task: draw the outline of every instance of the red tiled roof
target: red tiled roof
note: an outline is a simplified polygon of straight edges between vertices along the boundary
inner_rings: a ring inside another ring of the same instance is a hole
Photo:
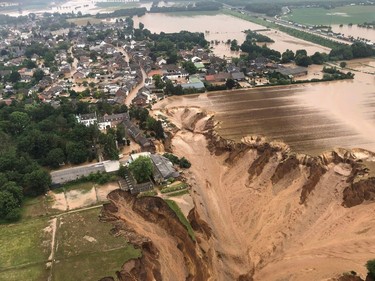
[[[161,69],[157,69],[159,70],[152,70],[148,73],[148,77],[151,77],[155,75],[163,75],[164,71]]]

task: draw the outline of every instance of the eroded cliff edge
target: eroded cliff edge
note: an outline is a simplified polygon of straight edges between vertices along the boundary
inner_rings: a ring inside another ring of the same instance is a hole
[[[121,192],[110,193],[109,198],[112,204],[104,206],[103,217],[116,222],[116,233],[123,235],[143,249],[143,259],[126,264],[118,274],[120,280],[186,280],[276,280],[284,277],[290,280],[315,280],[332,277],[349,269],[361,272],[364,259],[375,253],[375,238],[372,234],[375,224],[369,214],[375,210],[374,204],[361,204],[373,202],[375,195],[374,191],[375,181],[369,174],[364,161],[373,160],[374,154],[360,150],[353,151],[341,149],[322,154],[318,158],[291,152],[288,146],[280,142],[268,142],[262,137],[246,137],[239,143],[223,139],[215,131],[214,119],[197,108],[171,108],[164,112],[176,126],[171,144],[171,150],[179,155],[188,157],[193,166],[186,176],[191,184],[191,193],[195,206],[188,217],[196,234],[197,243],[191,240],[183,226],[178,224],[159,198],[134,199]]]

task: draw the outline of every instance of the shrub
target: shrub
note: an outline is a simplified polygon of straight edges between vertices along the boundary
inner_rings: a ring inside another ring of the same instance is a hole
[[[183,156],[180,160],[180,164],[179,164],[181,168],[189,168],[191,167],[191,163],[184,157]]]
[[[375,278],[375,259],[367,261],[366,266],[367,269],[369,274],[372,278]]]

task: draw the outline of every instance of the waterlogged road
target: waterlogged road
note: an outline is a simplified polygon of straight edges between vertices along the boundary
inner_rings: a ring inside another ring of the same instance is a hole
[[[173,97],[159,103],[156,107],[198,106],[216,114],[215,118],[219,122],[218,131],[224,137],[229,139],[238,140],[247,135],[261,135],[273,140],[280,140],[285,142],[295,151],[317,155],[324,151],[339,147],[352,148],[362,148],[375,151],[375,75],[356,73],[356,78],[351,80],[283,87],[261,88],[232,92],[211,93],[179,97]],[[371,64],[375,65],[373,61],[364,64]]]

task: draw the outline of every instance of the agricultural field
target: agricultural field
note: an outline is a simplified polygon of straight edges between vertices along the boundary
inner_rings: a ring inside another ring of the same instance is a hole
[[[114,276],[115,271],[120,269],[124,262],[130,259],[139,257],[142,253],[126,242],[125,238],[111,236],[110,231],[113,226],[109,223],[103,223],[99,221],[99,216],[102,202],[106,201],[106,194],[119,187],[114,183],[109,183],[101,186],[90,182],[84,182],[67,185],[59,189],[52,191],[46,196],[42,196],[35,198],[26,199],[23,205],[23,214],[20,222],[13,224],[0,224],[0,280],[15,281],[23,280],[38,281],[50,280],[54,281],[79,280],[95,280],[105,276]]]
[[[101,207],[58,215],[56,219],[44,218],[31,219],[25,222],[9,225],[0,225],[0,280],[14,281],[23,280],[38,281],[47,280],[50,276],[53,281],[77,280],[84,281],[95,280],[105,276],[114,276],[115,271],[120,269],[124,262],[130,259],[139,257],[141,253],[121,237],[115,237],[110,234],[112,224],[99,222],[99,215]],[[53,255],[51,252],[53,247]]]
[[[141,255],[140,250],[134,249],[134,247],[128,244],[124,238],[120,237],[115,237],[110,234],[112,224],[99,222],[98,216],[100,212],[100,208],[87,210],[62,216],[58,218],[57,227],[56,242],[58,246],[55,253],[55,260],[52,270],[52,281],[78,280],[95,280],[101,277],[110,276],[114,276],[115,271],[119,270],[123,264],[130,259],[139,257]]]
[[[51,250],[52,235],[49,229],[50,224],[48,219],[34,219],[36,220],[9,225],[0,225],[0,280],[14,281],[23,280],[46,280],[49,273],[46,266]]]
[[[140,7],[140,3],[134,2],[130,3],[116,2],[99,2],[95,4],[98,8],[107,9],[109,10],[107,11],[111,11],[119,9],[125,9],[136,8]]]
[[[333,9],[315,8],[306,8],[294,9],[291,13],[283,18],[289,20],[303,24],[319,25],[340,24],[362,24],[365,22],[371,22],[375,20],[375,6],[344,6]]]
[[[102,19],[98,19],[94,17],[83,17],[81,18],[76,18],[68,19],[67,21],[75,24],[79,26],[83,26],[87,25],[88,22],[92,24],[97,24],[102,22]]]

